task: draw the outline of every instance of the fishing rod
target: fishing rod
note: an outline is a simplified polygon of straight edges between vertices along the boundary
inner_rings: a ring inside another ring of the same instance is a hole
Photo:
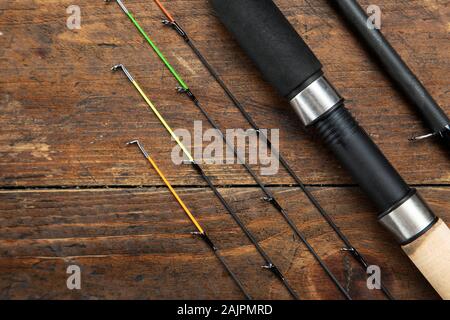
[[[128,15],[130,19],[147,41],[166,67],[167,67],[178,82],[180,86],[177,88],[178,92],[186,94],[207,120],[212,127],[220,134],[222,139],[234,154],[238,160],[252,177],[261,189],[265,195],[264,200],[272,204],[277,211],[278,211],[289,226],[299,238],[322,268],[330,279],[341,293],[345,296],[345,298],[350,300],[351,298],[347,291],[340,283],[337,278],[317,253],[307,240],[305,235],[301,232],[290,217],[285,209],[283,208],[274,195],[263,183],[256,174],[244,160],[239,155],[232,145],[226,138],[221,129],[204,108],[191,90],[171,65],[156,45],[145,32],[120,0],[116,0],[124,12]]]
[[[174,197],[195,227],[197,230],[196,232],[192,232],[192,234],[200,237],[208,246],[213,252],[223,266],[247,299],[251,300],[252,298],[236,275],[222,256],[218,248],[206,232],[199,222],[191,212],[167,179],[160,169],[156,163],[142,145],[139,140],[134,140],[127,143],[127,145],[137,145],[141,152],[144,156],[150,163]]]
[[[329,0],[330,4],[335,7],[364,43],[368,49],[378,60],[382,64],[383,68],[408,99],[417,109],[425,122],[431,130],[430,134],[412,138],[411,140],[420,140],[432,137],[437,137],[450,148],[450,119],[445,113],[413,72],[402,59],[398,53],[392,46],[379,29],[368,27],[368,16],[356,0]]]
[[[168,19],[161,22],[165,25],[172,27],[177,33],[189,46],[212,76],[221,87],[229,98],[238,109],[257,134],[263,138],[267,143],[272,152],[277,155],[280,162],[297,184],[312,204],[338,236],[345,245],[344,251],[350,252],[354,258],[362,268],[366,272],[370,264],[364,257],[351,243],[339,228],[331,217],[320,204],[319,202],[307,188],[303,182],[290,166],[283,156],[273,145],[269,139],[261,130],[249,113],[245,109],[241,102],[235,96],[222,79],[219,74],[197,47],[191,38],[188,34],[175,19],[174,17],[159,0],[153,0]],[[381,282],[381,290],[388,299],[394,300],[394,298],[386,287]]]
[[[315,130],[374,203],[381,213],[378,218],[381,224],[391,232],[400,244],[405,252],[440,295],[444,298],[450,298],[450,231],[447,225],[435,215],[415,189],[410,188],[363,129],[359,125],[344,105],[344,100],[324,76],[321,63],[272,0],[210,0],[218,16],[240,45],[262,72],[267,80],[288,100],[304,125]]]
[[[237,213],[224,197],[222,195],[215,186],[212,181],[200,165],[194,158],[181,141],[155,106],[147,96],[139,85],[134,79],[127,69],[123,64],[113,66],[112,71],[122,70],[129,80],[133,85],[147,104],[151,110],[184,153],[193,167],[202,177],[219,200],[241,229],[265,261],[266,265],[263,266],[263,268],[270,270],[283,284],[294,299],[299,300],[299,297],[287,280],[279,268],[275,264],[266,252],[261,246],[256,238],[240,218]]]

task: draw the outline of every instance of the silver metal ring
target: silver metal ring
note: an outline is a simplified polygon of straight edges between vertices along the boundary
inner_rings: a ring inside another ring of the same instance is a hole
[[[434,214],[419,194],[415,193],[401,205],[380,219],[380,223],[390,231],[391,231],[398,241],[402,244],[409,242],[434,222],[436,218]]]
[[[310,125],[322,115],[342,100],[342,98],[332,85],[327,80],[325,77],[321,76],[293,98],[290,103],[305,126]]]

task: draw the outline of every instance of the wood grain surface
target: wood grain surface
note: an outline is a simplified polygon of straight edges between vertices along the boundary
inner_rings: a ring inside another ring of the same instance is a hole
[[[188,166],[175,166],[170,157],[174,143],[124,76],[110,71],[112,64],[124,63],[173,127],[191,130],[195,120],[203,120],[204,131],[209,128],[204,118],[184,96],[177,95],[174,88],[177,84],[115,3],[106,4],[101,0],[12,0],[0,2],[0,228],[0,298],[5,299],[221,299],[242,298],[233,282],[203,243],[189,234],[193,229],[167,190],[136,149],[124,146],[126,141],[139,138],[223,251],[225,257],[253,296],[262,299],[286,299],[290,296],[270,273],[261,269],[262,260],[195,171]],[[206,0],[173,0],[164,2],[262,128],[280,129],[280,148],[283,155],[332,215],[341,229],[371,262],[382,267],[383,280],[397,299],[435,299],[439,298],[394,241],[376,222],[376,211],[333,157],[316,138],[302,128],[293,111],[265,82],[216,18]],[[433,140],[411,144],[409,137],[427,132],[417,115],[325,0],[276,0],[279,6],[324,64],[327,76],[348,100],[347,105],[370,135],[409,183],[417,187],[444,221],[450,222],[450,165],[448,152]],[[327,277],[274,209],[260,199],[263,194],[240,165],[206,165],[207,171],[283,271],[297,292],[305,299],[343,299]],[[381,29],[446,112],[450,113],[448,75],[450,71],[449,0],[405,1],[377,0],[383,12]],[[127,0],[126,5],[179,72],[207,110],[223,129],[250,127],[182,40],[171,30],[161,26],[162,13],[151,0]],[[367,289],[365,272],[341,249],[343,245],[281,167],[277,175],[261,177],[276,194],[316,249],[355,299],[383,299],[381,292]],[[82,268],[82,290],[72,292],[66,288],[66,267],[73,263]],[[66,7],[81,6],[81,30],[68,30]]]

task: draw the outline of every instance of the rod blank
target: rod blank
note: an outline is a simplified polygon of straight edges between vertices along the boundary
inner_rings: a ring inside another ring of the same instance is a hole
[[[329,0],[330,4],[335,7],[348,24],[353,29],[369,50],[377,59],[382,65],[384,70],[407,98],[411,104],[415,106],[422,118],[431,130],[431,134],[420,137],[413,138],[413,140],[420,140],[428,137],[435,136],[440,137],[450,148],[450,121],[448,117],[417,77],[407,65],[385,37],[381,31],[375,28],[369,28],[367,24],[368,18],[366,13],[356,0]]]

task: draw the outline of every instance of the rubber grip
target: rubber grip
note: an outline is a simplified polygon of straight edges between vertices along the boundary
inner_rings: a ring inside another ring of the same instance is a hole
[[[343,166],[350,172],[354,179],[368,195],[382,213],[388,211],[411,192],[411,189],[389,162],[364,130],[357,122],[342,103],[338,108],[327,114],[311,126],[315,128],[317,133],[326,143],[340,161]]]
[[[288,98],[294,95],[310,82],[322,74],[322,67],[321,63],[272,0],[210,0],[219,18],[232,34],[243,49],[261,71],[266,80],[272,84],[279,92],[283,96]]]

